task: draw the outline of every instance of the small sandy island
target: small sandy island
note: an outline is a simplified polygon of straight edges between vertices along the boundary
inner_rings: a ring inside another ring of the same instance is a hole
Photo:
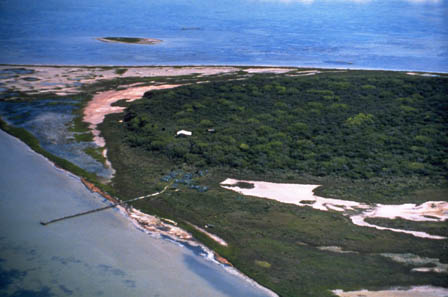
[[[129,37],[102,37],[96,39],[103,42],[112,43],[118,43],[137,44],[141,44],[152,45],[157,44],[162,42],[162,40],[157,39],[153,38],[149,38]]]

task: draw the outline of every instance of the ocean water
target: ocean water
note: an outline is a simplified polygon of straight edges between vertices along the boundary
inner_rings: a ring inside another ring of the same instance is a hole
[[[41,156],[33,152],[24,144],[0,130],[0,223],[0,296],[10,297],[25,296],[33,297],[74,296],[95,296],[120,297],[127,296],[164,297],[225,297],[246,296],[259,297],[268,296],[267,292],[253,286],[245,280],[227,272],[222,266],[207,260],[196,251],[165,240],[155,238],[136,229],[132,223],[120,213],[112,209],[44,226],[39,222],[107,205],[103,198],[88,191],[75,176],[56,168]]]
[[[442,0],[226,0],[212,1],[174,0],[165,1],[147,0],[103,0],[99,1],[81,0],[0,0],[0,63],[33,64],[112,65],[220,65],[224,64],[243,65],[288,65],[314,67],[410,70],[448,72],[448,1]],[[151,45],[108,44],[98,41],[94,38],[106,36],[132,36],[158,38],[163,40],[161,44]]]

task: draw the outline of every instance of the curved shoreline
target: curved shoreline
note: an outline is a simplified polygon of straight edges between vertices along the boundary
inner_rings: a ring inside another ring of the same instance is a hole
[[[148,232],[150,232],[149,230]],[[145,232],[146,232],[146,231],[145,230]],[[156,230],[156,232],[157,232],[157,231]]]
[[[280,297],[275,292],[263,286],[240,271],[235,267],[225,258],[196,240],[190,233],[179,227],[175,226],[176,222],[144,213],[133,207],[125,207],[119,204],[116,208],[133,223],[136,228],[150,235],[158,237],[164,236],[176,243],[192,247],[198,247],[202,249],[206,255],[205,258],[219,265],[222,265],[226,271],[243,279],[253,286],[266,292],[272,297]],[[100,189],[85,179],[75,176],[74,177],[79,178],[82,184],[91,192],[99,194],[107,200],[113,203],[121,203],[125,204],[125,201],[118,200]],[[222,245],[227,245],[223,240],[213,234],[206,232],[205,234],[218,243]],[[188,222],[187,223],[200,232],[206,231]]]
[[[118,211],[130,220],[136,228],[148,234],[157,238],[165,238],[175,243],[183,245],[187,247],[200,247],[205,253],[205,258],[223,267],[227,272],[237,276],[246,281],[251,285],[264,291],[272,297],[279,297],[275,292],[261,285],[241,272],[236,268],[227,260],[220,255],[194,239],[192,235],[186,231],[178,227],[162,222],[167,220],[163,220],[154,216],[143,213],[132,207],[126,208],[122,206],[117,206]],[[76,179],[92,193],[96,193],[108,201],[115,203],[122,203],[123,201],[113,197],[85,178],[79,176],[75,173],[63,168],[43,154],[42,151],[37,151],[33,148],[25,141],[4,127],[4,125],[0,125],[0,130],[6,133],[27,146],[31,152],[35,153],[43,158],[56,169]],[[154,224],[145,224],[149,221]],[[168,232],[165,228],[169,228]]]

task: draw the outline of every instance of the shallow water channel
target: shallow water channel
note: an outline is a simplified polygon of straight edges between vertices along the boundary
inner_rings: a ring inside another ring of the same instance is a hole
[[[70,131],[70,127],[74,117],[73,111],[77,109],[78,101],[64,98],[60,99],[54,99],[50,98],[46,99],[29,101],[0,101],[0,116],[9,123],[15,126],[21,127],[26,129],[38,139],[41,146],[50,153],[65,159],[88,171],[96,174],[107,179],[112,176],[112,169],[105,166],[94,159],[89,155],[85,153],[85,149],[98,147],[93,142],[85,141],[79,142],[75,140],[75,133]]]
[[[77,177],[55,167],[43,157],[33,152],[18,140],[0,131],[0,241],[0,296],[184,296],[270,296],[264,290],[255,287],[247,281],[230,273],[222,266],[207,260],[201,253],[200,249],[189,249],[173,242],[152,237],[140,231],[122,214],[112,209],[44,226],[38,224],[42,220],[47,220],[103,206],[109,203],[101,197],[88,191],[81,183]]]

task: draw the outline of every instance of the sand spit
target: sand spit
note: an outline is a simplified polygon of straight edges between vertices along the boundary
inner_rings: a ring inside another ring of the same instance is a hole
[[[188,66],[182,67],[160,66],[151,67],[123,66],[111,67],[89,66],[90,67],[78,66],[17,66],[1,65],[0,72],[11,70],[27,70],[24,74],[18,73],[14,73],[6,78],[0,78],[4,88],[25,93],[32,95],[47,93],[54,93],[60,96],[65,96],[80,93],[82,85],[88,85],[96,82],[100,80],[109,80],[118,78],[137,77],[165,77],[195,75],[203,77],[212,75],[236,73],[242,71],[248,74],[263,73],[269,73],[278,74],[287,73],[301,75],[313,75],[321,72],[317,70],[301,70],[298,68],[290,67],[286,68],[274,67],[245,68],[233,66]],[[116,71],[119,69],[127,71]],[[28,69],[33,73],[28,73]]]
[[[88,85],[96,82],[100,80],[110,80],[118,78],[135,77],[158,77],[181,76],[197,74],[203,76],[238,72],[241,68],[233,67],[125,67],[87,67],[53,66],[12,66],[6,65],[0,67],[0,71],[25,69],[34,72],[30,74],[15,74],[8,78],[1,80],[4,88],[33,95],[45,93],[54,93],[60,96],[65,96],[80,93],[82,85]],[[117,73],[116,69],[127,69],[124,73]]]
[[[358,291],[345,292],[342,290],[333,290],[332,292],[337,295],[341,297],[403,297],[444,297],[448,296],[448,289],[439,287],[427,286],[416,286],[409,289],[393,288],[389,290],[375,291],[362,290]]]
[[[112,104],[120,100],[124,99],[129,102],[142,98],[145,92],[152,90],[156,90],[173,88],[180,85],[158,85],[156,86],[152,86],[134,87],[116,91],[112,90],[98,93],[89,102],[84,110],[84,116],[83,121],[89,124],[89,126],[94,136],[94,141],[98,146],[103,147],[105,146],[105,140],[100,135],[100,131],[96,129],[98,124],[102,123],[106,115],[110,114],[123,112],[124,107],[112,106]]]
[[[324,211],[333,211],[342,212],[344,216],[349,216],[353,224],[360,226],[375,228],[379,230],[386,230],[394,232],[409,234],[420,238],[437,239],[446,239],[446,237],[433,235],[423,232],[398,229],[379,226],[365,222],[365,218],[386,218],[391,219],[400,218],[413,221],[444,221],[448,219],[448,202],[442,201],[429,201],[419,205],[414,204],[392,205],[385,205],[379,204],[373,205],[369,205],[353,201],[319,197],[313,194],[313,190],[320,185],[313,185],[289,184],[264,182],[260,181],[250,181],[231,179],[229,178],[220,183],[222,188],[235,191],[241,194],[263,198],[271,199],[300,206],[305,206]],[[236,185],[240,182],[252,184],[254,188],[241,188]]]

